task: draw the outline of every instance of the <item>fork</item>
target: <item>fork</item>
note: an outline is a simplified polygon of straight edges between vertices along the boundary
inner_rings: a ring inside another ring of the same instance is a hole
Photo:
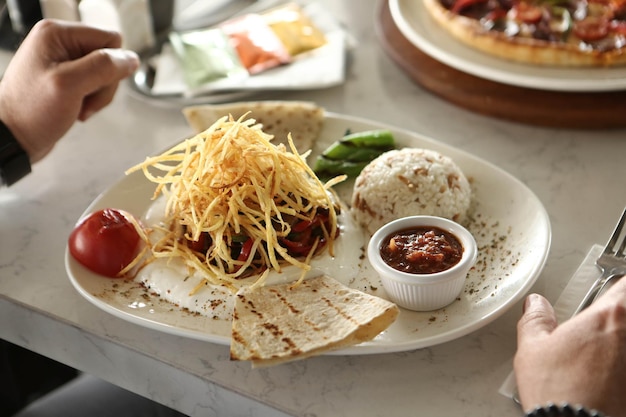
[[[619,240],[626,223],[626,208],[625,208],[610,238],[604,248],[601,254],[596,261],[596,265],[601,271],[601,275],[593,284],[573,314],[573,316],[579,313],[593,303],[604,290],[611,280],[617,279],[626,274],[626,234],[620,242]],[[512,397],[513,401],[520,405],[519,394],[516,386],[513,392]]]
[[[626,222],[626,208],[625,208],[610,238],[596,262],[596,264],[602,273],[600,277],[593,284],[574,313],[576,315],[594,302],[610,282],[626,274],[626,236],[620,241],[620,236]]]

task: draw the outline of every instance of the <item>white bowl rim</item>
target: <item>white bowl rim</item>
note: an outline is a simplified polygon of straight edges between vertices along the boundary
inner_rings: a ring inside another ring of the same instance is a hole
[[[400,218],[392,221],[379,228],[370,239],[368,246],[368,255],[370,263],[379,274],[402,283],[412,285],[419,285],[440,283],[458,278],[459,273],[466,274],[475,263],[477,256],[477,244],[472,234],[460,224],[446,218],[427,215],[418,215]],[[412,226],[430,226],[437,227],[450,233],[459,239],[463,247],[463,252],[461,260],[449,269],[440,272],[424,274],[418,274],[403,272],[391,267],[382,259],[379,248],[382,240],[395,231],[406,229]]]

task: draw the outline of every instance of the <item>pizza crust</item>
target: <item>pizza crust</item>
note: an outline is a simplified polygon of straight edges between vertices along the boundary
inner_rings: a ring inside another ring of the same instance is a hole
[[[582,50],[575,44],[560,44],[536,39],[512,37],[507,36],[501,32],[487,30],[476,20],[454,13],[442,6],[439,0],[423,0],[425,7],[429,14],[445,31],[464,44],[487,54],[508,60],[526,64],[563,67],[605,67],[622,65],[626,64],[626,47],[604,52],[593,50]]]

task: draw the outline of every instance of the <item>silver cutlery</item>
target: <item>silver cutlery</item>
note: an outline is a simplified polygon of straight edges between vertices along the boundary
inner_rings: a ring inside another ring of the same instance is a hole
[[[626,208],[625,208],[610,238],[596,262],[596,264],[602,272],[601,276],[596,280],[585,296],[573,315],[577,314],[593,303],[604,290],[611,281],[626,274],[626,234],[620,241],[620,237],[626,223]]]
[[[209,27],[223,21],[250,13],[262,12],[282,4],[287,4],[287,0],[217,0],[209,3],[204,0],[186,1],[187,7],[178,12],[173,21],[172,30],[177,31],[182,31],[205,28]],[[195,97],[186,97],[182,93],[164,94],[154,94],[153,90],[156,74],[156,69],[154,58],[160,54],[163,44],[168,41],[169,30],[158,34],[156,46],[141,53],[141,63],[135,74],[127,80],[131,91],[146,99],[154,99],[154,103],[162,105],[178,107],[187,105],[213,103],[218,103],[235,100],[239,98],[251,94],[243,92],[225,92]]]
[[[576,315],[593,303],[604,291],[609,283],[621,277],[626,274],[626,234],[620,239],[626,224],[626,208],[625,208],[610,238],[606,244],[600,256],[596,260],[595,264],[601,271],[601,275],[593,284],[575,311],[572,316]],[[512,395],[512,399],[518,404],[520,404],[519,393],[516,387]]]

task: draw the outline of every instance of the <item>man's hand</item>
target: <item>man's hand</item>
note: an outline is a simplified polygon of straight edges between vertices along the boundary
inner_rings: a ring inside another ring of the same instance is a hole
[[[581,405],[589,409],[596,409],[612,417],[626,416],[626,312],[626,279],[621,279],[593,304],[581,313],[560,325],[556,321],[554,309],[544,297],[533,293],[527,297],[523,314],[518,323],[518,349],[515,357],[514,365],[522,407],[527,411],[539,405],[543,406],[550,402],[558,404],[564,402]]]
[[[84,121],[111,102],[120,81],[133,73],[139,65],[139,59],[134,52],[120,49],[121,39],[118,33],[74,23],[49,20],[42,20],[35,25],[15,54],[0,83],[0,118],[11,131],[29,155],[32,163],[39,160],[51,150],[54,145],[70,128],[76,120]]]

